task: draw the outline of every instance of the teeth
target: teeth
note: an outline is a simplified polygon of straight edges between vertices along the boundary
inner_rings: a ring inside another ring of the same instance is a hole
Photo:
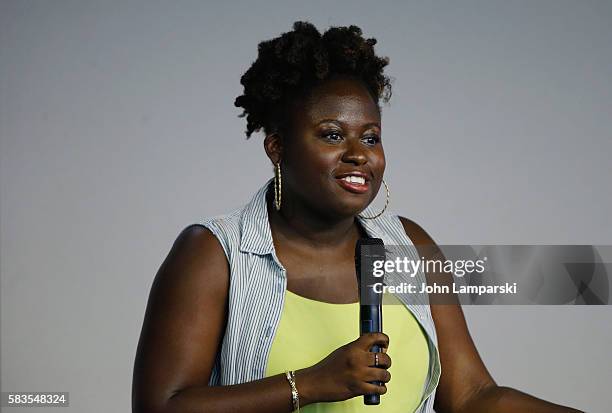
[[[355,183],[363,185],[365,184],[365,180],[363,177],[353,176],[347,176],[343,178],[342,179],[350,183]]]

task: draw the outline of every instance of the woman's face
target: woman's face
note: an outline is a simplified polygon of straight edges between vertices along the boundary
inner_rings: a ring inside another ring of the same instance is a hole
[[[288,133],[284,136],[281,162],[283,195],[294,197],[293,202],[299,202],[315,210],[324,217],[337,218],[357,215],[374,199],[380,187],[385,169],[385,158],[381,138],[381,119],[378,106],[361,81],[344,77],[338,77],[326,81],[316,87],[304,98],[297,101],[290,109]]]

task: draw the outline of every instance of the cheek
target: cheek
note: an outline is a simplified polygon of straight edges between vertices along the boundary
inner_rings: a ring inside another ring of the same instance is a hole
[[[328,148],[324,149],[319,148],[316,153],[316,161],[321,167],[326,169],[329,173],[330,171],[336,168],[341,158],[341,151],[332,148]]]
[[[286,157],[287,163],[291,165],[291,174],[295,176],[295,179],[301,182],[311,182],[312,185],[318,185],[322,179],[333,175],[333,172],[336,168],[340,155],[339,151],[334,149],[324,148],[320,145],[312,144],[302,144],[293,146]]]
[[[386,165],[386,161],[385,156],[383,150],[376,152],[372,159],[373,170],[374,169],[375,169],[381,173],[384,172]]]
[[[292,157],[295,163],[300,165],[302,169],[301,173],[314,175],[329,174],[336,166],[341,157],[341,153],[338,149],[323,146],[315,144],[296,146],[293,152]]]

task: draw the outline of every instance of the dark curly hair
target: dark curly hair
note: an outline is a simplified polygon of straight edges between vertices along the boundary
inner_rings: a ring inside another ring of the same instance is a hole
[[[257,58],[241,78],[241,83],[244,87],[244,94],[236,98],[234,105],[245,109],[239,117],[247,117],[246,135],[248,140],[252,133],[262,128],[268,133],[279,126],[287,103],[293,98],[300,95],[316,84],[335,75],[346,75],[358,78],[364,83],[377,104],[382,100],[387,103],[391,96],[391,79],[383,74],[383,69],[389,62],[388,57],[377,57],[373,46],[378,42],[373,38],[363,39],[361,29],[353,24],[347,27],[331,27],[322,35],[311,22],[298,21],[293,24],[293,31],[284,33],[279,37],[259,43]]]

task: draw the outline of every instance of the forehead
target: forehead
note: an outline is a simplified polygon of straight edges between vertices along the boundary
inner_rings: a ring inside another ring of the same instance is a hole
[[[355,124],[380,122],[380,114],[378,106],[364,84],[358,80],[343,78],[324,81],[311,90],[305,98],[300,100],[294,113],[308,123],[317,123],[324,119],[333,119],[350,124]]]

